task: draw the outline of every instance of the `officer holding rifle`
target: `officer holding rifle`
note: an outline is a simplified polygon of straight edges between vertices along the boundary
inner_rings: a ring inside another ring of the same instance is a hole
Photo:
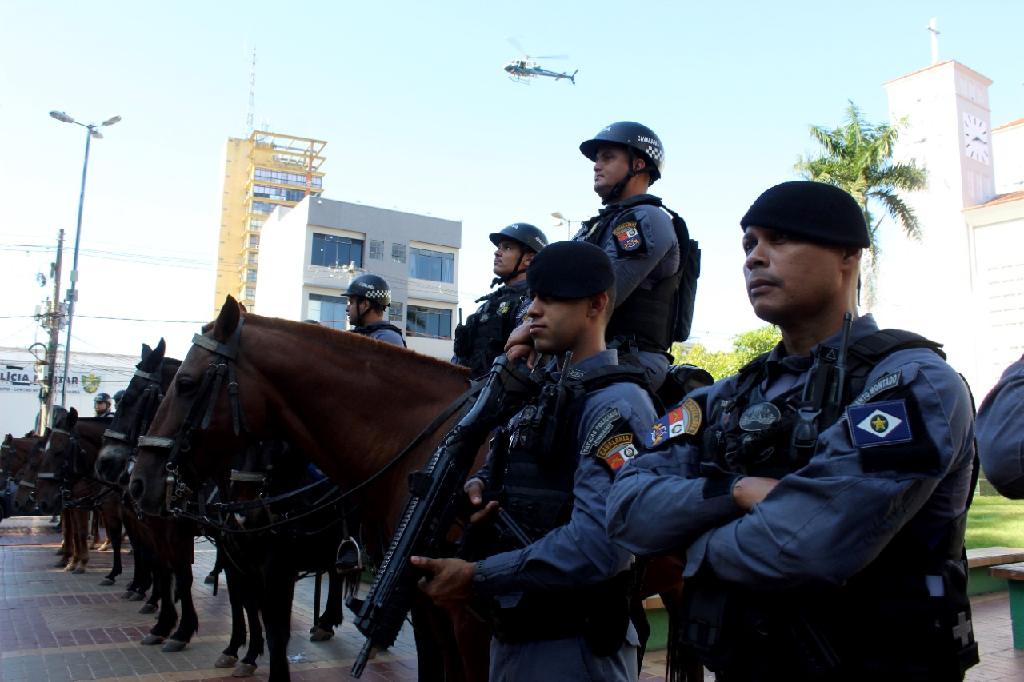
[[[557,357],[558,364],[551,367],[537,397],[518,412],[494,438],[486,467],[465,485],[470,502],[479,508],[474,530],[490,540],[467,550],[480,560],[412,558],[413,564],[432,576],[420,586],[439,605],[468,604],[488,620],[493,629],[490,680],[637,680],[637,634],[629,619],[628,599],[632,576],[630,553],[610,543],[604,528],[605,501],[615,473],[636,455],[639,437],[656,417],[641,369],[618,367],[616,351],[605,348],[605,329],[614,306],[615,284],[611,262],[601,248],[584,242],[561,242],[548,246],[536,256],[527,274],[532,300],[527,312],[530,333],[537,351]]]
[[[871,316],[856,314],[861,254],[870,244],[862,210],[850,195],[832,186],[813,182],[787,182],[768,189],[755,201],[741,221],[747,294],[756,316],[781,328],[782,343],[732,376],[696,392],[654,424],[645,438],[650,450],[625,466],[613,484],[607,505],[608,532],[615,543],[638,555],[681,554],[685,557],[683,601],[673,648],[694,654],[722,680],[885,680],[920,681],[959,680],[978,659],[966,589],[964,526],[975,474],[974,420],[969,390],[933,342],[906,331],[879,329]]]

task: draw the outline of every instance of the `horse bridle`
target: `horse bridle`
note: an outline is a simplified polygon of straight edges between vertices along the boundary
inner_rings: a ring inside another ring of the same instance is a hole
[[[191,451],[193,439],[197,430],[206,430],[212,421],[213,411],[222,388],[226,382],[232,416],[233,431],[236,436],[248,431],[240,400],[237,376],[233,362],[237,359],[241,331],[244,324],[244,317],[240,317],[236,328],[225,344],[197,332],[193,337],[192,343],[211,352],[214,356],[206,370],[184,420],[174,437],[149,436],[143,435],[137,439],[138,448],[146,447],[168,451],[165,503],[168,511],[172,511],[178,501],[188,498],[193,492],[181,477],[179,467],[183,456]]]
[[[137,368],[133,376],[141,378],[147,382],[136,401],[132,401],[134,411],[131,422],[125,432],[112,429],[106,429],[103,434],[103,439],[121,443],[128,447],[130,453],[119,476],[119,482],[123,483],[126,475],[130,474],[137,456],[138,446],[138,438],[148,430],[152,418],[163,399],[164,395],[162,387],[161,365],[155,372],[146,372]],[[118,427],[122,427],[119,416],[115,416],[115,422]],[[127,402],[122,398],[122,405]]]
[[[84,452],[76,432],[58,427],[52,429],[51,433],[66,435],[68,439],[68,443],[59,472],[45,472],[37,473],[36,479],[55,480],[59,486],[61,503],[63,508],[93,508],[114,489],[113,485],[85,473],[79,471],[79,461]],[[100,491],[77,498],[72,497],[72,489],[75,483],[81,480],[85,480],[100,483]]]

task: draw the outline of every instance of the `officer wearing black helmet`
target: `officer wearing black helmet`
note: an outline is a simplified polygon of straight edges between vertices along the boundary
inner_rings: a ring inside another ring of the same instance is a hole
[[[664,382],[671,358],[667,352],[673,341],[685,341],[689,334],[699,263],[696,243],[690,241],[685,222],[662,204],[661,199],[648,193],[648,188],[661,177],[665,154],[660,138],[649,128],[637,122],[615,122],[580,144],[580,151],[595,164],[593,188],[605,205],[598,215],[585,222],[574,240],[590,242],[603,248],[612,261],[616,276],[616,309],[608,328],[608,345],[618,349],[622,362],[642,367],[647,374],[651,388],[656,391]]]
[[[601,249],[587,243],[557,242],[539,252],[527,274],[533,298],[527,312],[529,332],[539,352],[555,356],[558,364],[546,369],[540,396],[526,405],[494,437],[486,466],[465,484],[471,505],[482,506],[486,496],[495,496],[479,513],[490,520],[499,505],[527,537],[513,543],[500,534],[491,538],[489,522],[478,517],[467,535],[493,539],[468,549],[476,563],[459,559],[413,558],[413,563],[434,576],[421,587],[438,604],[458,604],[474,598],[476,611],[492,624],[491,682],[530,680],[637,680],[637,634],[629,621],[628,602],[631,556],[610,544],[603,523],[605,500],[616,471],[636,454],[637,438],[654,411],[639,369],[618,367],[616,350],[605,348],[605,328],[614,306],[615,285],[611,262]]]
[[[96,394],[94,401],[95,416],[103,418],[112,418],[114,415],[111,409],[112,401],[111,396],[105,392],[101,392]]]
[[[526,272],[535,255],[548,244],[547,238],[539,228],[526,223],[514,223],[488,236],[495,246],[493,270],[495,277],[490,286],[501,284],[500,288],[478,299],[482,304],[474,314],[456,328],[453,363],[468,367],[473,377],[481,376],[489,370],[494,359],[503,352],[506,341],[511,333],[521,322],[529,301],[527,291]]]
[[[117,413],[119,405],[125,394],[125,390],[120,388],[113,396],[113,402],[114,412]]]
[[[379,341],[405,347],[405,342],[400,329],[385,320],[384,314],[391,301],[391,293],[387,282],[381,277],[371,274],[364,274],[352,280],[346,292],[348,298],[347,313],[352,332],[370,337]]]

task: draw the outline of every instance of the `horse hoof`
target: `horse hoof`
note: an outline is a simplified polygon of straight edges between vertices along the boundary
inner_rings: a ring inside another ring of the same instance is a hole
[[[62,546],[56,550],[55,555],[58,556],[63,556],[65,555],[65,551],[63,546]]]
[[[310,642],[318,642],[327,641],[333,638],[334,633],[333,631],[316,626],[310,637]]]
[[[234,668],[238,661],[237,656],[233,656],[222,653],[214,664],[214,668]]]
[[[65,565],[63,570],[66,572],[72,572],[76,569],[76,565],[74,562],[70,562]]]
[[[168,653],[175,652],[179,652],[185,649],[188,643],[188,642],[172,639],[168,639],[161,650]]]
[[[143,600],[145,596],[144,593],[136,592],[130,592],[132,593],[125,597],[129,601],[139,601]]]
[[[157,612],[157,605],[150,603],[146,603],[139,609],[138,613],[143,614],[151,614]]]
[[[58,561],[51,566],[54,568],[65,568],[67,564],[67,562],[63,559]]]
[[[85,574],[86,572],[86,568],[84,565],[80,565],[76,567],[71,571],[74,574]]]
[[[209,585],[213,585],[217,583],[217,575],[212,573],[207,575],[204,579],[204,584]]]
[[[240,678],[253,676],[257,667],[256,665],[242,662],[236,665],[232,673],[232,677]]]
[[[105,577],[99,584],[102,586],[111,586],[115,584],[115,580],[114,579],[109,577]]]
[[[146,635],[145,635],[141,641],[141,644],[149,646],[150,645],[155,645],[163,643],[165,641],[165,637],[157,635],[151,633]]]

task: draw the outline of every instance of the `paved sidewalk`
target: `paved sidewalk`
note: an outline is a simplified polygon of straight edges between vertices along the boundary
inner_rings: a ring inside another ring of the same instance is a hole
[[[0,522],[0,682],[69,682],[75,680],[101,680],[105,682],[232,681],[231,671],[212,667],[230,635],[229,605],[223,583],[218,597],[201,581],[213,565],[213,546],[197,540],[194,595],[201,630],[183,652],[166,654],[158,648],[138,644],[154,621],[154,616],[138,614],[139,603],[119,599],[132,571],[132,556],[124,555],[125,573],[114,587],[101,587],[98,583],[111,566],[111,552],[92,552],[87,574],[73,575],[51,567],[59,539],[45,517],[18,517]],[[312,643],[307,639],[312,620],[313,581],[309,579],[297,583],[289,649],[292,677],[296,682],[351,679],[347,672],[364,639],[347,621],[330,642]],[[1012,649],[1007,595],[1001,593],[973,599],[976,634],[982,650],[982,663],[968,673],[971,682],[1024,681],[1024,653]],[[407,626],[392,649],[369,664],[362,679],[371,682],[415,680],[415,649]],[[653,652],[647,657],[641,680],[663,679],[664,652]],[[260,659],[256,679],[267,679],[266,659]]]

